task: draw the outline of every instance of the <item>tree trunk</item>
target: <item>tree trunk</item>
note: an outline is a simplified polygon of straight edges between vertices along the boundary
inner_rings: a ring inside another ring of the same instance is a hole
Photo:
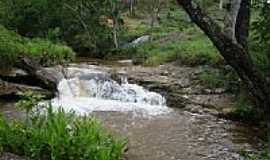
[[[224,2],[223,0],[220,0],[219,5],[219,9],[222,10],[223,10],[223,6]]]
[[[118,49],[119,48],[118,39],[118,31],[117,33],[118,28],[118,24],[116,19],[114,17],[113,20],[114,21],[113,24],[113,37],[115,48]]]
[[[264,76],[257,70],[245,48],[223,32],[220,26],[215,22],[198,7],[194,7],[191,0],[178,0],[178,2],[184,9],[188,14],[194,23],[195,23],[200,27],[213,43],[230,66],[237,72],[239,76],[246,85],[249,90],[255,98],[255,102],[257,106],[258,115],[261,117],[266,113],[269,115],[270,111],[270,84]]]
[[[111,4],[111,14],[113,21],[113,40],[115,48],[117,49],[119,48],[118,37],[118,26],[119,28],[118,23],[118,16],[117,11],[118,13],[117,9],[116,2],[115,2],[111,0],[110,2]]]
[[[134,8],[135,4],[135,0],[130,0],[129,3],[129,8],[130,16],[135,16],[135,12]]]
[[[150,20],[150,39],[152,42],[153,38],[153,32],[156,19],[155,15],[153,15],[156,13],[153,13],[152,15],[151,13]]]
[[[228,4],[227,2],[226,9],[227,13],[225,16],[224,24],[225,22],[224,33],[225,33],[230,37],[234,40],[241,45],[248,51],[248,41],[249,33],[250,13],[250,8],[249,10],[250,4],[248,0],[230,0]]]
[[[236,26],[237,18],[240,6],[241,0],[229,0],[227,4],[226,5],[226,12],[224,22],[224,33],[226,33],[228,37],[229,37],[235,41],[237,41],[236,36]]]
[[[248,39],[249,35],[250,19],[250,4],[249,0],[242,0],[240,4],[240,6],[236,21],[235,35],[236,37],[237,42],[243,46],[248,52]]]

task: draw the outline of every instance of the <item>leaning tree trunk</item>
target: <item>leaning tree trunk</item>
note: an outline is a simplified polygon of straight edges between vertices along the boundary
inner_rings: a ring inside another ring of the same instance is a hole
[[[191,0],[178,0],[178,2],[184,9],[188,14],[194,23],[198,25],[210,39],[230,66],[237,72],[239,76],[246,85],[254,97],[257,108],[256,108],[260,117],[262,117],[266,113],[270,116],[270,84],[264,76],[257,70],[250,57],[246,49],[239,43],[226,35],[222,30],[220,26],[201,10],[198,6],[194,6]],[[247,1],[248,4],[248,0],[243,0],[242,4]]]

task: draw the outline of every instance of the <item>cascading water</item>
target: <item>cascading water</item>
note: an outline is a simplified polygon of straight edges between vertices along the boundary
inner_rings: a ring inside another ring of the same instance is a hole
[[[56,107],[60,106],[67,110],[72,110],[81,115],[88,114],[92,112],[99,111],[113,111],[143,113],[143,114],[154,115],[162,114],[168,112],[169,110],[166,106],[166,101],[164,97],[157,93],[148,91],[142,87],[138,85],[134,84],[129,84],[125,76],[120,77],[121,82],[117,82],[116,80],[113,80],[108,72],[103,71],[95,66],[85,68],[73,67],[67,68],[67,78],[61,81],[58,86],[59,96],[52,100],[52,105]]]

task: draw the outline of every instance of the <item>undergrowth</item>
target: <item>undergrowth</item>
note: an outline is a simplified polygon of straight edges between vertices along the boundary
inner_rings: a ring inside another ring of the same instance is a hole
[[[135,61],[139,61],[143,64],[148,65],[158,65],[173,61],[177,61],[185,65],[196,65],[207,64],[214,65],[219,64],[224,62],[222,57],[218,53],[217,49],[213,45],[209,39],[196,27],[190,22],[184,12],[177,8],[173,8],[166,12],[161,14],[159,23],[155,25],[152,35],[152,40],[135,46],[129,49],[125,48],[118,52],[120,54],[129,58],[133,58]],[[150,29],[146,19],[142,18],[133,18],[127,17],[125,21],[126,23],[127,31],[125,37],[133,37],[148,34]]]
[[[23,37],[12,31],[7,30],[7,29],[0,25],[0,68],[6,68],[11,67],[17,63],[19,62],[18,57],[21,54],[26,54],[35,59],[36,63],[46,66],[54,64],[72,60],[74,58],[75,54],[72,49],[64,45],[60,44],[55,44],[47,40],[43,39],[31,39]]]
[[[7,120],[3,117],[0,118],[0,150],[6,152],[10,152],[25,157],[26,159],[43,160],[120,160],[122,155],[123,148],[126,144],[126,140],[111,135],[107,130],[103,129],[99,123],[93,118],[86,116],[82,117],[78,117],[72,112],[66,112],[61,108],[56,112],[54,112],[51,106],[47,106],[43,114],[28,112],[29,121],[23,121]],[[31,105],[38,102],[32,98],[37,99],[40,97],[38,95],[33,97],[30,93],[30,98],[24,98],[23,102],[19,103],[19,106],[29,111]]]
[[[211,69],[207,69],[200,74],[199,77],[200,82],[205,86],[211,89],[219,88],[223,88],[231,92],[236,92],[239,90],[240,86],[239,87],[240,82],[237,75],[236,74],[231,68],[222,68],[224,69],[215,70]]]

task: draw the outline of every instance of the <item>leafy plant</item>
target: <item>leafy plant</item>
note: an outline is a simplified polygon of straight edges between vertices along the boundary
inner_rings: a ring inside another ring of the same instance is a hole
[[[235,118],[239,119],[246,120],[250,121],[256,118],[255,116],[256,116],[253,106],[250,99],[248,97],[245,93],[241,93],[236,99],[236,101],[234,105],[234,110],[229,114]]]
[[[264,1],[259,1],[255,3],[256,4],[256,10],[259,11],[259,17],[258,15],[253,23],[253,30],[251,38],[251,49],[253,53],[253,57],[258,67],[262,72],[268,76],[270,75],[270,71],[269,73],[270,67],[270,34],[268,28],[269,30],[270,24],[270,5],[267,0],[262,0]]]
[[[30,117],[33,116],[34,116],[33,110],[34,106],[35,108],[41,100],[43,98],[45,98],[41,95],[39,95],[31,91],[27,91],[29,92],[19,92],[18,94],[22,99],[18,102],[16,103],[16,107],[17,107],[25,111],[26,113],[26,122],[29,126],[30,124]]]
[[[28,54],[30,57],[35,59],[37,63],[39,63],[42,65],[46,66],[58,63],[61,63],[72,60],[74,58],[75,54],[72,49],[64,45],[60,44],[56,44],[44,39],[33,39],[25,38],[20,36],[16,33],[8,30],[4,27],[0,25],[0,68],[3,69],[9,68],[14,66],[15,64],[19,62],[18,60],[18,56],[22,53]]]
[[[31,126],[21,122],[13,121],[9,122],[2,117],[0,119],[0,145],[3,149],[5,151],[11,152],[26,157],[27,159],[46,160],[85,160],[89,159],[94,160],[120,160],[123,148],[126,143],[126,141],[120,138],[116,138],[106,131],[101,126],[95,119],[88,117],[78,117],[72,112],[66,112],[62,109],[60,109],[55,113],[50,105],[46,110],[45,114],[41,115],[34,119],[31,119]]]

